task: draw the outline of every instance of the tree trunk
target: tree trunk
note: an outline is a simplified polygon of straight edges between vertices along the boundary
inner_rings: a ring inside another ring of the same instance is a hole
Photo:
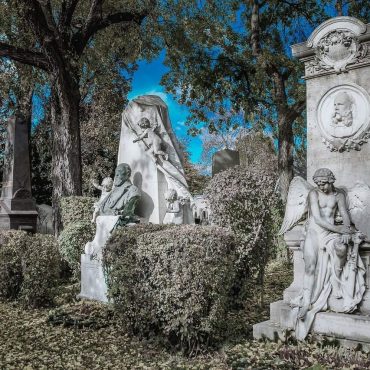
[[[293,132],[292,128],[293,122],[291,122],[285,114],[279,118],[278,126],[279,125],[278,153],[278,161],[280,193],[281,198],[285,205],[287,198],[290,183],[293,178],[294,174],[293,169],[293,151],[294,147]]]
[[[79,113],[80,95],[78,83],[78,78],[71,73],[63,72],[58,71],[54,79],[51,111],[53,132],[53,161],[52,169],[54,224],[54,230],[56,237],[60,232],[62,228],[60,206],[60,196],[82,195],[81,155],[79,117]]]
[[[342,0],[337,0],[335,4],[335,8],[337,13],[337,16],[343,16],[343,4]]]
[[[292,108],[288,106],[288,101],[286,93],[285,82],[284,76],[275,69],[272,73],[274,84],[274,97],[275,103],[278,109],[278,164],[279,178],[280,196],[285,205],[287,197],[290,183],[294,176],[293,167],[293,154],[294,146],[293,125],[296,115],[291,113]]]

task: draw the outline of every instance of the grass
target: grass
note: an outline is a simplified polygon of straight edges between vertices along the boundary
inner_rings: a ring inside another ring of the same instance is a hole
[[[93,302],[81,302],[74,299],[78,286],[63,286],[57,301],[57,308],[23,311],[15,302],[0,303],[0,369],[172,369],[231,369],[235,370],[248,369],[370,369],[370,361],[364,353],[341,349],[312,342],[297,343],[285,343],[257,342],[252,339],[252,324],[269,319],[269,303],[281,299],[283,290],[288,286],[292,278],[292,272],[289,267],[279,264],[273,264],[268,267],[263,306],[259,305],[261,293],[258,287],[251,285],[244,309],[229,313],[229,341],[219,349],[203,353],[194,358],[186,358],[165,348],[156,340],[140,340],[127,334],[120,329],[109,306]]]

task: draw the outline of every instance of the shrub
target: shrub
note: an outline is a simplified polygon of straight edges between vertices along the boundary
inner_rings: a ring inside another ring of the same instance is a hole
[[[80,257],[83,252],[84,254],[84,247],[86,243],[94,238],[95,230],[95,225],[88,221],[78,221],[80,222],[72,223],[68,224],[60,234],[58,239],[59,249],[62,256],[68,264],[72,271],[75,277],[79,276],[80,272]]]
[[[37,234],[29,236],[29,243],[22,258],[22,267],[23,283],[20,292],[20,300],[22,304],[28,307],[39,307],[51,304],[55,295],[55,290],[58,282],[60,270],[60,256],[56,239],[50,235]]]
[[[230,290],[234,282],[235,243],[232,235],[224,229],[216,227],[188,226],[170,226],[150,225],[122,229],[113,234],[105,249],[104,256],[105,267],[107,271],[109,296],[113,298],[116,309],[122,318],[122,322],[137,334],[144,335],[157,334],[164,338],[172,345],[177,346],[188,353],[203,345],[211,345],[220,338],[228,307]]]
[[[15,299],[19,294],[23,280],[22,269],[22,262],[21,257],[23,252],[27,247],[27,235],[25,231],[8,230],[10,231],[1,230],[0,233],[0,297],[7,299]]]
[[[2,231],[0,235],[0,297],[7,299],[19,299],[22,304],[26,307],[39,307],[51,304],[55,294],[55,288],[59,277],[60,259],[56,241],[53,236],[40,234],[31,235],[21,231]]]
[[[237,166],[222,172],[214,176],[206,190],[205,194],[210,205],[212,222],[217,225],[228,227],[233,231],[237,240],[238,261],[237,266],[239,271],[244,274],[257,274],[261,282],[262,281],[269,254],[274,241],[273,235],[274,223],[273,211],[279,202],[274,190],[276,179],[273,173],[263,170],[253,171],[241,166]]]
[[[93,213],[93,206],[97,199],[92,197],[72,196],[61,198],[61,215],[62,221],[64,228],[71,224],[81,221],[90,221],[92,217]]]

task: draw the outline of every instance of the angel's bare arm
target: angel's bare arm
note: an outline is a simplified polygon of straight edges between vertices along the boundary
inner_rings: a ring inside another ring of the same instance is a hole
[[[350,227],[351,223],[350,215],[349,214],[346,204],[346,202],[344,194],[340,193],[338,193],[338,208],[342,218],[344,226]]]
[[[133,140],[134,143],[144,139],[145,138],[149,137],[148,136],[148,129],[147,129],[143,131],[137,138]]]
[[[101,191],[103,190],[103,187],[96,182],[97,181],[92,181],[92,185],[97,189]]]

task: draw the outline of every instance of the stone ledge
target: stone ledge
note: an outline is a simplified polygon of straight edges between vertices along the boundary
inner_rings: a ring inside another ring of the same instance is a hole
[[[349,314],[329,312],[319,312],[316,316],[310,332],[313,336],[322,336],[337,340],[347,347],[356,347],[359,345],[364,348],[366,347],[370,349],[370,316],[359,314]],[[273,340],[279,339],[284,341],[287,336],[287,332],[291,332],[294,337],[294,320],[291,307],[283,301],[277,301],[270,304],[270,320],[257,324],[253,326],[253,336],[257,339],[267,338]]]

